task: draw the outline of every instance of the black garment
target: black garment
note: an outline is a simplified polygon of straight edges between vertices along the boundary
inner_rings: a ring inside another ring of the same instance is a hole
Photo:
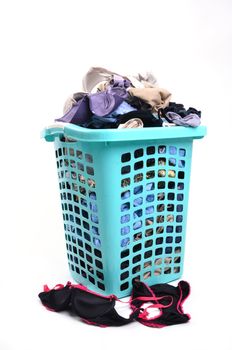
[[[151,111],[151,105],[150,105],[141,99],[136,96],[132,96],[130,95],[126,98],[126,102],[130,104],[130,105],[138,110],[145,111]]]
[[[163,123],[162,119],[158,118],[155,117],[151,112],[147,111],[132,111],[127,113],[115,116],[116,117],[103,117],[93,116],[91,120],[87,123],[80,125],[83,127],[94,129],[107,129],[118,128],[119,125],[125,123],[131,119],[136,118],[137,118],[141,119],[144,125],[144,127],[161,127]]]
[[[117,128],[116,117],[110,118],[112,117],[101,117],[93,115],[90,121],[86,123],[79,125],[85,128],[96,129],[108,129]]]
[[[127,324],[131,322],[136,318],[137,318],[140,311],[139,309],[132,312],[128,319],[124,318],[117,313],[115,309],[115,302],[117,299],[114,295],[107,297],[99,295],[90,291],[86,288],[78,285],[74,287],[69,282],[66,286],[60,289],[54,289],[49,291],[41,292],[39,295],[39,297],[44,306],[55,311],[59,311],[68,310],[80,317],[84,321],[90,324],[102,326],[121,326]]]
[[[126,122],[131,119],[136,118],[137,118],[141,119],[144,125],[144,127],[161,127],[163,123],[163,121],[159,118],[157,119],[151,112],[147,111],[144,111],[138,110],[136,111],[132,111],[118,116],[118,125]]]
[[[144,283],[139,281],[135,281],[133,287],[131,305],[134,310],[139,310],[145,302],[151,302],[155,305],[162,304],[158,307],[161,311],[159,315],[152,319],[147,318],[148,313],[146,310],[141,314],[139,316],[137,320],[146,326],[155,327],[171,326],[170,325],[185,323],[189,321],[190,317],[188,314],[184,314],[183,310],[182,305],[184,301],[188,296],[190,291],[190,287],[187,281],[180,281],[177,287],[167,284],[159,284],[149,287]]]

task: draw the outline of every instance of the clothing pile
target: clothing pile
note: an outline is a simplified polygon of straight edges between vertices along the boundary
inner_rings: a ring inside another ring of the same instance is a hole
[[[69,281],[65,286],[61,284],[50,290],[47,286],[44,286],[44,291],[38,294],[43,305],[51,311],[69,311],[73,314],[79,316],[85,323],[104,327],[109,326],[121,326],[132,322],[137,321],[146,326],[159,328],[172,325],[186,323],[190,318],[189,314],[185,314],[183,310],[183,304],[190,292],[190,287],[187,281],[180,281],[176,287],[168,284],[159,284],[149,287],[144,283],[140,281],[134,281],[131,297],[128,303],[132,312],[130,314],[128,318],[122,317],[117,311],[115,307],[116,301],[125,302],[120,300],[114,295],[104,296],[91,291],[81,284],[73,285]],[[148,310],[152,308],[160,311],[155,317],[151,317]]]
[[[171,101],[171,93],[165,89],[159,87],[155,78],[152,73],[141,74],[139,73],[135,76],[128,75],[126,76],[113,72],[101,67],[92,67],[82,79],[83,91],[75,93],[67,99],[65,103],[62,117],[55,120],[56,121],[75,124],[87,128],[95,129],[130,128],[176,126],[198,127],[201,122],[201,112],[192,107],[185,109],[183,105]]]

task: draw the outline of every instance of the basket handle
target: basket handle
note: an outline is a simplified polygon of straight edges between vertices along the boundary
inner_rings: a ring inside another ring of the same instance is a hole
[[[54,141],[56,137],[62,138],[63,137],[71,137],[68,133],[66,129],[67,129],[65,123],[60,123],[62,124],[53,124],[46,127],[42,130],[41,134],[41,138],[43,138],[48,142],[52,142]],[[72,139],[75,140],[77,139],[72,135]]]
[[[101,141],[102,138],[104,134],[105,130],[93,130],[76,125],[68,123],[57,123],[48,126],[43,129],[41,133],[41,138],[43,138],[48,142],[52,142],[54,141],[56,137],[63,138],[68,138],[74,141],[82,140],[83,141]],[[111,130],[112,129],[108,130],[111,134]],[[95,134],[97,134],[97,138],[96,136]]]

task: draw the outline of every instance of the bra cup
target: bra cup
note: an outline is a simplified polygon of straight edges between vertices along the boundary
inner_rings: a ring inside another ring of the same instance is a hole
[[[139,311],[133,312],[128,319],[123,317],[119,315],[115,309],[115,301],[107,298],[103,298],[85,291],[78,289],[73,289],[72,294],[72,309],[77,315],[85,320],[92,322],[98,325],[113,326],[121,326],[127,324],[131,322],[138,317]]]
[[[68,308],[71,298],[71,291],[68,286],[58,290],[54,289],[47,292],[42,292],[38,295],[42,303],[46,306],[50,308],[55,311],[60,311],[65,310]]]
[[[72,295],[71,299],[72,307],[73,311],[79,316],[85,319],[93,319],[100,316],[104,315],[114,308],[115,304],[115,300],[112,300],[105,298],[100,297],[91,293],[88,293],[80,289],[76,288],[72,290]]]

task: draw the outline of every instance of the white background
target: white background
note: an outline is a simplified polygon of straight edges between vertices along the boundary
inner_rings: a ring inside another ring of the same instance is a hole
[[[232,199],[231,178],[232,88],[232,4],[231,0],[125,1],[68,1],[24,1],[2,0],[0,7],[0,93],[1,191],[0,320],[0,350],[27,350],[73,348],[97,349],[120,348],[179,350],[232,349],[231,322],[232,312],[231,273],[232,269],[231,252],[231,203]],[[53,146],[40,139],[40,131],[62,113],[63,104],[68,95],[81,90],[81,79],[90,66],[98,65],[124,74],[147,70],[152,70],[161,86],[173,93],[172,100],[202,110],[202,123],[208,127],[208,136],[194,142],[185,262],[184,278],[190,282],[192,289],[191,295],[184,305],[184,310],[192,315],[192,319],[188,324],[158,329],[149,328],[136,323],[120,328],[99,328],[83,324],[77,318],[49,312],[42,307],[37,297],[45,282],[51,287],[58,283],[64,283],[70,279],[66,257],[62,220]]]

